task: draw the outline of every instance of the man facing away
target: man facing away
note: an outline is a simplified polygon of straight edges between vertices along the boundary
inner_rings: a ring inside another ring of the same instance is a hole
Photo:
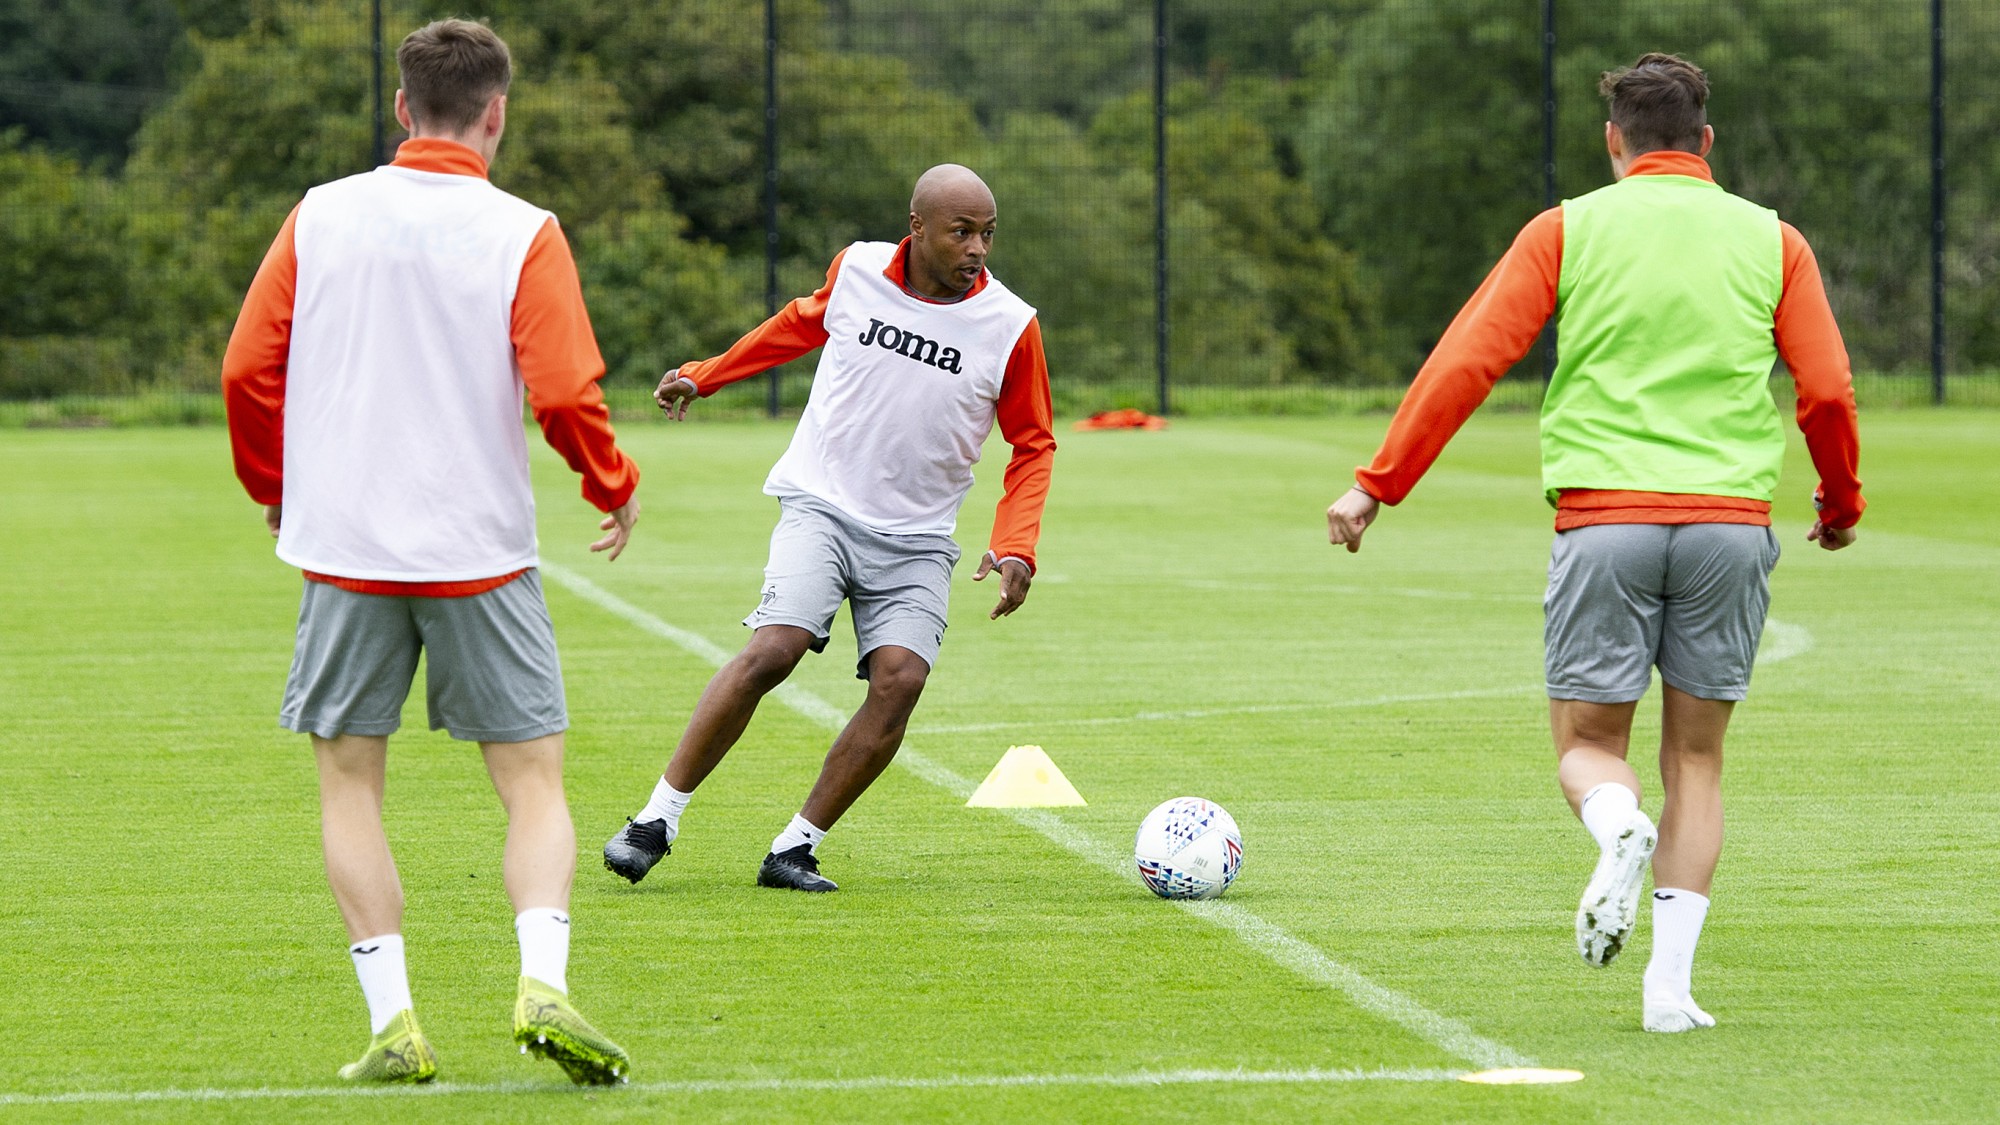
[[[521,415],[523,388],[548,441],[583,478],[583,496],[607,515],[592,550],[620,554],[638,514],[636,466],[618,449],[596,381],[604,374],[571,255],[554,216],[490,185],[485,175],[503,134],[511,63],[507,46],[484,25],[445,19],[412,32],[400,45],[396,118],[410,134],[391,165],[314,188],[289,216],[254,279],[225,357],[223,380],[237,473],[278,540],[277,555],[306,572],[296,645],[280,722],[311,737],[320,777],[326,867],[370,1013],[373,1040],[363,1057],[339,1072],[350,1081],[429,1081],[437,1060],[414,1017],[400,931],[404,899],[381,819],[387,749],[421,652],[426,655],[430,726],[478,743],[508,818],[503,871],[522,953],[513,1031],[523,1048],[553,1060],[578,1084],[622,1081],[630,1063],[624,1051],[588,1024],[567,1001],[568,902],[577,853],[561,777],[567,713],[558,657],[538,575],[534,508]]]
[[[1003,588],[991,620],[1014,612],[1028,594],[1054,450],[1049,384],[1036,313],[984,269],[997,218],[993,196],[978,176],[960,165],[939,165],[917,180],[910,207],[910,235],[899,244],[856,242],[836,256],[819,291],[792,302],[720,356],[668,371],[655,396],[670,418],[683,418],[690,400],[823,347],[809,400],[790,445],[763,487],[781,502],[760,604],[743,623],[755,630],[747,646],[710,680],[649,802],[604,846],[605,867],[635,883],[669,852],[691,795],[742,735],[760,699],[787,679],[807,650],[822,651],[842,599],[850,603],[859,649],[858,675],[869,683],[865,702],[835,740],[805,805],[773,842],[757,876],[761,886],[819,892],[838,889],[819,872],[815,848],[893,758],[941,645],[957,546],[950,537],[983,443],[996,423],[1013,449],[990,541],[974,580],[998,570]]]
[[[1705,116],[1708,81],[1699,67],[1669,54],[1650,54],[1604,77],[1599,90],[1611,104],[1605,136],[1616,182],[1533,219],[1451,325],[1409,390],[1374,461],[1328,510],[1329,541],[1355,551],[1382,503],[1400,503],[1502,374],[1527,353],[1550,314],[1559,320],[1560,357],[1541,412],[1543,479],[1556,519],[1546,606],[1546,680],[1561,789],[1601,849],[1576,917],[1577,947],[1589,965],[1608,965],[1632,932],[1648,858],[1654,874],[1654,949],[1643,979],[1643,1027],[1675,1033],[1715,1023],[1691,998],[1691,967],[1722,842],[1722,740],[1735,702],[1745,696],[1768,605],[1768,576],[1780,553],[1768,517],[1784,451],[1781,424],[1766,381],[1781,356],[1797,384],[1797,419],[1821,481],[1809,540],[1830,551],[1851,545],[1864,505],[1858,473],[1858,432],[1847,357],[1809,245],[1775,214],[1717,188],[1705,159],[1714,138]],[[1639,780],[1627,761],[1631,723],[1656,665],[1664,682],[1660,767],[1666,794],[1658,828],[1639,808]]]

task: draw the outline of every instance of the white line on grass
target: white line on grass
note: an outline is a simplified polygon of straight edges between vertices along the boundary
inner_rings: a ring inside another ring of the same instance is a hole
[[[630,1091],[692,1094],[754,1092],[834,1092],[984,1088],[1097,1087],[1140,1087],[1204,1084],[1312,1084],[1381,1081],[1412,1083],[1454,1081],[1465,1072],[1445,1069],[1313,1069],[1282,1070],[1200,1069],[1096,1074],[955,1075],[924,1077],[877,1076],[872,1078],[697,1080],[630,1083],[617,1088]],[[571,1094],[576,1088],[552,1083],[515,1082],[468,1084],[443,1082],[421,1086],[391,1085],[283,1088],[201,1088],[140,1091],[89,1091],[53,1094],[0,1094],[0,1106],[250,1101],[361,1097],[427,1097],[469,1094]]]
[[[1533,1061],[1505,1046],[1481,1036],[1460,1021],[1430,1011],[1412,999],[1380,985],[1261,917],[1228,903],[1180,903],[1189,914],[1223,928],[1276,963],[1314,981],[1338,989],[1361,1009],[1397,1024],[1451,1054],[1483,1068],[1534,1066]],[[571,592],[651,634],[659,636],[718,666],[732,655],[706,639],[672,625],[622,599],[566,567],[543,560],[542,572]],[[1009,809],[1002,812],[1104,870],[1130,882],[1138,879],[1127,852],[1106,846],[1055,815],[1039,809]],[[963,799],[971,796],[974,783],[905,744],[894,761],[922,779]],[[795,710],[837,732],[849,717],[811,692],[787,684],[778,689],[779,699]]]
[[[1764,632],[1756,658],[1756,663],[1760,665],[1772,664],[1786,660],[1811,650],[1814,646],[1814,636],[1806,627],[1783,622],[1767,617]]]
[[[1398,704],[1506,697],[1546,691],[1543,685],[1516,686],[1429,693],[1384,695],[1360,699],[1335,699],[1306,703],[1261,705],[1169,711],[1141,711],[1130,715],[1069,718],[1044,718],[994,723],[926,725],[912,729],[911,734],[919,736],[1016,730],[1024,728],[1108,726],[1142,722],[1183,721],[1239,715],[1268,714],[1344,709],[1367,709]],[[1756,658],[1757,665],[1772,665],[1803,654],[1815,647],[1814,635],[1805,627],[1767,618],[1765,630]]]
[[[1261,705],[1173,711],[1142,711],[1126,716],[1023,720],[1015,722],[923,726],[910,732],[916,735],[1000,731],[1026,727],[1115,725],[1135,722],[1180,721],[1237,715],[1282,713],[1334,709],[1371,708],[1396,704],[1514,696],[1542,690],[1538,685],[1432,693],[1388,695],[1359,699],[1338,699],[1307,703]]]
[[[1225,591],[1281,592],[1294,595],[1309,594],[1329,594],[1405,597],[1410,599],[1513,603],[1542,602],[1543,594],[1531,592],[1492,592],[1347,584],[1262,582],[1234,579],[1212,579],[1183,578],[1168,580],[1184,587]]]

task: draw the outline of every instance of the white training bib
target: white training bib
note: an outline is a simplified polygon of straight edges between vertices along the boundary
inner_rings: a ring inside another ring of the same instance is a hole
[[[895,243],[861,242],[847,247],[828,300],[824,323],[829,336],[820,357],[810,397],[788,449],[772,470],[763,490],[773,496],[807,494],[839,508],[870,529],[887,534],[952,533],[957,511],[973,482],[972,470],[991,431],[1009,356],[1036,311],[989,275],[980,292],[951,304],[934,303],[912,295],[884,274],[899,249]]]
[[[479,178],[388,166],[323,185],[307,193],[294,225],[298,273],[285,399],[283,517],[277,555],[304,570],[349,578],[398,581],[460,581],[496,576],[537,564],[535,521],[522,416],[523,391],[511,339],[512,307],[526,253],[550,215]]]

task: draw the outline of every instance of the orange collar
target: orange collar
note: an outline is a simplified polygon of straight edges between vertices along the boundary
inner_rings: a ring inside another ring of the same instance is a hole
[[[1708,162],[1701,155],[1675,150],[1657,150],[1637,156],[1627,167],[1626,176],[1645,175],[1676,175],[1699,179],[1711,183],[1715,181]]]
[[[487,179],[487,165],[478,152],[458,142],[432,137],[418,137],[405,140],[398,147],[392,166],[427,172],[472,176]]]
[[[983,268],[972,287],[960,297],[942,301],[919,294],[907,284],[906,260],[912,239],[907,235],[900,243],[889,264],[883,271],[883,275],[896,284],[906,293],[927,303],[940,304],[954,304],[976,295],[985,288],[990,277],[990,272]]]

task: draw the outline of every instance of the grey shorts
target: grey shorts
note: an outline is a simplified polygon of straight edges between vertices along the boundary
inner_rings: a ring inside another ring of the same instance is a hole
[[[1553,543],[1545,603],[1546,675],[1548,697],[1603,703],[1626,703],[1643,697],[1656,665],[1665,683],[1699,698],[1731,701],[1745,698],[1769,603],[1768,576],[1780,557],[1776,537],[1767,526],[1705,523],[1680,525],[1626,524],[1590,526],[1559,533]]]
[[[538,571],[532,569],[509,583],[476,596],[443,598],[386,596],[356,593],[307,579],[301,605],[295,651],[279,720],[285,728],[330,738],[343,734],[387,735],[397,731],[421,652],[425,657],[429,728],[448,730],[453,738],[486,742],[519,742],[567,730],[568,723],[560,665]]]
[[[760,604],[742,623],[752,628],[788,624],[811,632],[814,652],[824,651],[840,602],[849,601],[857,639],[857,677],[866,680],[869,654],[887,644],[909,649],[934,668],[945,630],[952,572],[961,552],[950,536],[936,534],[890,535],[870,530],[832,506],[808,497],[782,497],[781,516],[773,534]]]

